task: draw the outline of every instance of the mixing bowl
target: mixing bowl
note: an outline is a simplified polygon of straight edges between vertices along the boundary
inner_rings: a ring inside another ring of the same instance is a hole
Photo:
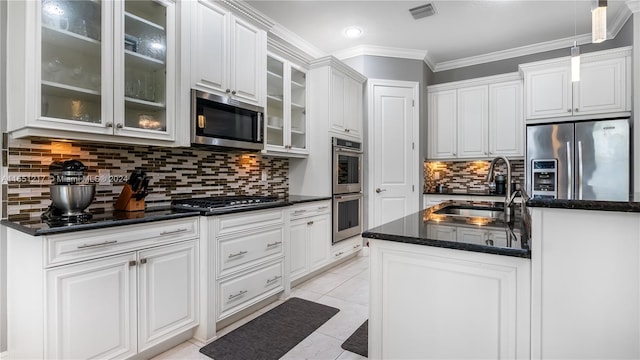
[[[64,216],[73,216],[82,214],[82,211],[88,207],[94,199],[95,191],[95,184],[76,184],[72,185],[50,185],[50,196],[55,207],[62,211]]]

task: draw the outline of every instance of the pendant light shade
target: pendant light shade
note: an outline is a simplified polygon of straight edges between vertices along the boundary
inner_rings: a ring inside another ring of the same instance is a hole
[[[607,16],[606,12],[607,8],[607,0],[597,0],[597,7],[592,10],[592,43],[598,43],[602,42],[606,40],[607,32]]]
[[[574,42],[574,45],[571,49],[571,74],[572,82],[576,82],[580,81],[580,55],[579,46],[577,46],[577,42]]]

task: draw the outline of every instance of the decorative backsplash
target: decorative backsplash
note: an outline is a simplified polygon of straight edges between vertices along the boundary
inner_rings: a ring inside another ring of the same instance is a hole
[[[424,192],[435,191],[436,184],[444,184],[448,190],[469,191],[488,191],[488,186],[486,180],[486,175],[489,169],[490,161],[476,161],[442,162],[424,161]],[[512,177],[512,182],[516,182],[522,185],[525,178],[524,160],[510,160]],[[498,162],[494,171],[506,174],[506,165],[502,162]]]
[[[3,164],[8,164],[8,174],[2,181],[3,190],[2,209],[2,218],[17,220],[40,215],[50,204],[49,189],[50,181],[48,166],[52,161],[64,159],[78,159],[88,167],[87,180],[96,182],[99,175],[98,170],[109,170],[108,185],[97,185],[95,198],[88,210],[95,212],[113,209],[113,205],[132,170],[142,168],[152,177],[149,188],[149,194],[145,199],[147,206],[169,205],[171,199],[224,195],[276,195],[282,197],[288,196],[288,171],[289,163],[287,159],[264,157],[258,154],[243,154],[219,152],[195,148],[176,148],[76,142],[71,143],[39,138],[25,139],[8,139],[3,150]],[[261,181],[263,169],[267,174],[267,181]]]

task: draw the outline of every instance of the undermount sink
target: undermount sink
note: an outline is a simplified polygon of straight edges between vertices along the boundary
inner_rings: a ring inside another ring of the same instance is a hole
[[[435,214],[445,215],[449,216],[472,217],[488,218],[493,219],[501,217],[504,215],[504,211],[502,209],[490,207],[462,206],[455,205],[451,205],[443,208],[435,212]]]

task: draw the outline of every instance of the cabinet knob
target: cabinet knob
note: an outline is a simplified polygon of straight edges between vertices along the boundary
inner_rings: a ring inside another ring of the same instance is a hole
[[[116,126],[117,129],[122,129],[123,127],[124,126],[120,123],[116,124]]]
[[[113,123],[112,122],[108,122],[104,125],[108,128],[109,128],[113,127]]]
[[[140,259],[140,264],[146,264],[147,262],[147,258],[144,258]]]
[[[456,156],[457,155],[456,152],[451,153],[454,155],[452,156]]]
[[[579,109],[577,108],[576,107],[574,111],[576,112],[579,112]]]
[[[235,89],[234,91],[231,92],[232,95],[235,95],[236,93]]]
[[[226,89],[225,91],[226,93],[230,93],[232,91],[230,89]]]

